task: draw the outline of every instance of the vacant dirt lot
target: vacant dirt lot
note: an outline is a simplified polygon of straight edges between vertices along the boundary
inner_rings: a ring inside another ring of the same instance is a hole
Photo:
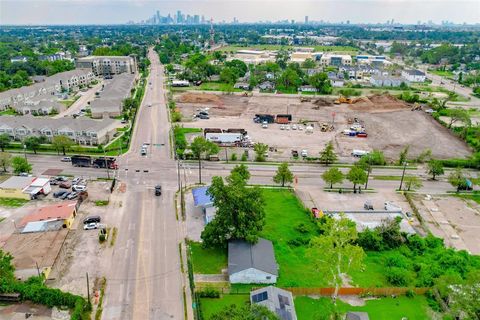
[[[203,93],[188,92],[176,96],[177,105],[184,116],[185,127],[210,128],[244,128],[254,142],[262,142],[277,148],[277,153],[270,155],[279,159],[289,158],[291,149],[308,150],[309,156],[317,156],[327,142],[334,141],[337,152],[342,158],[351,159],[350,155],[353,149],[371,150],[376,149],[383,150],[388,158],[395,159],[403,147],[410,144],[410,154],[413,158],[429,147],[434,157],[439,158],[464,157],[470,154],[468,146],[440,125],[430,116],[421,111],[412,111],[410,106],[390,96],[374,96],[359,99],[357,103],[350,105],[346,104],[334,105],[328,98],[312,99],[301,103],[300,98],[291,96],[259,95],[248,97],[237,95],[218,95]],[[266,130],[252,121],[254,114],[293,114],[293,123],[308,122],[314,125],[314,130],[312,134],[297,130],[280,130],[280,124],[271,124]],[[358,118],[365,126],[369,138],[357,138],[343,135],[343,130],[349,129],[348,119]],[[193,115],[202,108],[209,108],[210,119],[191,121]],[[335,128],[332,132],[320,132],[319,127],[322,123],[333,123]]]
[[[444,239],[446,245],[453,247],[459,250],[467,250],[473,254],[480,254],[480,207],[476,202],[469,200],[465,200],[455,197],[436,197],[429,199],[418,196],[415,199],[415,204],[431,232],[436,236]]]

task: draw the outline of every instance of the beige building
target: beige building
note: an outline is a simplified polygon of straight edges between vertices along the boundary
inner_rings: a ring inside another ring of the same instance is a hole
[[[122,114],[123,100],[131,96],[131,90],[134,86],[135,80],[135,74],[124,74],[116,75],[110,80],[106,80],[104,87],[90,104],[92,114],[92,118],[100,118],[117,117]]]
[[[57,119],[28,116],[19,117],[11,116],[2,116],[0,119],[0,134],[7,133],[13,140],[22,140],[27,137],[32,136],[45,136],[49,142],[55,136],[60,135],[64,135],[70,138],[77,143],[83,145],[95,145],[108,143],[113,137],[120,122],[112,119],[95,120],[89,119],[77,119],[66,117]]]
[[[77,59],[75,63],[77,68],[85,68],[89,69],[97,76],[109,76],[124,73],[128,73],[133,74],[137,72],[137,65],[135,57],[129,56],[90,56]]]
[[[322,55],[320,59],[320,64],[323,66],[331,66],[352,65],[352,59],[351,55],[350,55],[327,54],[329,53]]]

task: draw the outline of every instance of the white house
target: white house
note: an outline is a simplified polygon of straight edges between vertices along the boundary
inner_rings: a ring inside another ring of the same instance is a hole
[[[401,74],[402,76],[410,82],[425,82],[426,78],[426,74],[423,72],[419,70],[415,69],[410,69],[412,70],[403,70]]]
[[[238,240],[230,241],[228,245],[228,273],[230,283],[245,283],[243,284],[255,283],[272,284],[276,283],[278,275],[278,266],[275,259],[273,246],[271,241],[261,238],[258,241],[255,245],[242,240]]]

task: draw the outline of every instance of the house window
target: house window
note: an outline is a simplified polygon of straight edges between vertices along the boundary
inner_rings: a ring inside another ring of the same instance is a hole
[[[261,302],[267,300],[268,298],[268,292],[266,291],[259,293],[252,296],[252,301],[255,303]]]
[[[269,280],[271,279],[271,276],[266,276],[266,279]]]

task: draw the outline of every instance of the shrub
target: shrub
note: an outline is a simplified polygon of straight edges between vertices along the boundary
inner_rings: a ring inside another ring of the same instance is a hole
[[[102,233],[99,233],[99,242],[102,243],[106,240],[106,234]]]
[[[295,228],[295,230],[299,232],[304,234],[309,232],[309,230],[306,224],[305,223],[302,223],[298,224]]]
[[[171,112],[171,121],[174,122],[180,122],[182,119],[182,114],[179,112],[173,111],[175,112]]]
[[[407,290],[405,294],[406,296],[406,297],[410,298],[414,298],[416,294],[415,293],[413,290],[409,289],[410,290]]]
[[[388,282],[392,285],[397,286],[405,286],[408,284],[409,280],[409,275],[407,270],[400,268],[396,267],[392,267],[387,269],[386,278]]]
[[[298,237],[297,238],[291,239],[287,242],[288,245],[292,247],[298,247],[308,245],[310,241],[310,239]]]
[[[220,293],[219,291],[209,287],[208,287],[201,291],[197,292],[198,296],[201,298],[220,298]]]
[[[236,161],[237,159],[237,154],[236,153],[232,153],[231,156],[231,161]]]
[[[241,157],[241,161],[247,161],[248,159],[247,155],[244,153],[243,153]]]
[[[386,257],[385,261],[385,265],[388,267],[396,267],[404,269],[408,268],[409,264],[407,258],[402,255],[398,253],[394,252],[396,253],[391,253],[390,255]]]

